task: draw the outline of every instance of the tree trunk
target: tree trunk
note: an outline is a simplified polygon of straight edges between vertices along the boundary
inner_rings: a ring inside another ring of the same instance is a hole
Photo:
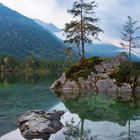
[[[83,25],[83,0],[81,0],[81,40],[82,54],[82,59],[85,58],[85,54],[84,45],[84,38]]]
[[[129,45],[129,59],[131,62],[131,45]]]
[[[132,43],[132,39],[130,34],[129,48],[129,59],[131,62],[131,53]]]
[[[137,80],[138,80],[137,76],[134,76],[133,82],[132,85],[132,96],[134,101],[135,101],[136,95],[135,96],[135,92],[137,85]]]

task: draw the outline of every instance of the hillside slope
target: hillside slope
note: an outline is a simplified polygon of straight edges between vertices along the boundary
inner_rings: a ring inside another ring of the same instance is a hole
[[[65,55],[64,52],[64,48],[65,48],[64,44],[57,39],[48,31],[47,31],[36,23],[31,19],[24,16],[16,12],[1,4],[0,5],[0,54],[9,54],[18,57],[25,57],[31,55],[38,56],[36,57],[43,58],[41,57],[52,59],[64,59]]]

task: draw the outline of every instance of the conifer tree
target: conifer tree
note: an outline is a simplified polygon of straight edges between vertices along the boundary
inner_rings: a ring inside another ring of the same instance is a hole
[[[121,37],[122,41],[121,44],[123,47],[124,48],[128,47],[129,51],[129,60],[131,60],[131,52],[132,48],[137,47],[138,44],[136,43],[140,40],[140,36],[135,35],[137,30],[139,30],[140,28],[140,26],[136,26],[136,23],[137,25],[138,21],[136,21],[129,16],[128,17],[128,22],[127,20],[123,26],[123,32],[121,32]]]
[[[78,1],[74,2],[73,7],[70,11],[69,9],[68,12],[69,13],[73,16],[74,20],[69,23],[66,23],[65,28],[64,30],[66,34],[66,38],[65,42],[75,45],[78,49],[78,54],[82,57],[80,58],[85,58],[85,44],[88,43],[92,43],[93,39],[98,39],[99,41],[98,34],[99,32],[103,32],[102,31],[100,27],[99,28],[97,24],[99,20],[96,16],[95,10],[97,6],[96,2],[92,0],[76,0]]]

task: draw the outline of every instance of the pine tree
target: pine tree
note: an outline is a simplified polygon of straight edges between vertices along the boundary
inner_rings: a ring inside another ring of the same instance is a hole
[[[136,26],[136,23],[137,25],[138,21],[136,21],[129,16],[128,17],[128,22],[127,20],[123,26],[123,32],[121,32],[121,37],[122,41],[121,44],[123,47],[124,48],[128,47],[129,49],[129,60],[131,60],[131,52],[132,48],[137,47],[138,44],[136,43],[140,40],[140,36],[137,36],[135,35],[136,31],[140,29],[140,26]]]
[[[96,2],[92,0],[79,0],[75,2],[74,1],[73,8],[70,10],[68,10],[68,14],[69,13],[73,16],[74,20],[69,23],[66,23],[64,31],[65,31],[66,35],[67,38],[66,38],[65,42],[75,45],[78,49],[78,54],[82,57],[80,58],[85,58],[85,43],[92,43],[93,39],[98,39],[99,41],[98,34],[99,32],[103,32],[102,31],[100,27],[99,28],[97,24],[99,20],[96,16],[95,9],[97,6]]]

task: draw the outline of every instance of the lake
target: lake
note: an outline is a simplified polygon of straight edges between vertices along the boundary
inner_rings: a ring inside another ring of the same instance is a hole
[[[25,140],[21,135],[15,123],[18,116],[23,113],[29,110],[37,110],[39,109],[47,111],[51,111],[55,109],[62,110],[66,112],[61,120],[65,127],[57,133],[51,136],[49,140],[140,140],[140,101],[135,101],[129,104],[116,103],[113,99],[104,94],[101,95],[96,93],[86,94],[67,94],[63,95],[60,93],[55,94],[50,90],[50,86],[57,77],[51,76],[25,76],[17,75],[15,76],[7,74],[5,75],[1,74],[0,77],[0,140]]]

